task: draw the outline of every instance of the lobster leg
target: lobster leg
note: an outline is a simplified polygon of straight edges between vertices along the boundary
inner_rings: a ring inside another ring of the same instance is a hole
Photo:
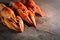
[[[31,19],[34,26],[36,27],[36,24],[35,17],[34,17],[32,12],[29,13],[30,19]]]

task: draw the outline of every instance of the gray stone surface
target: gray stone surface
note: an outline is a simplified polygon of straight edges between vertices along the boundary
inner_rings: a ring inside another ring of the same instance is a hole
[[[26,28],[24,32],[22,33],[18,33],[11,30],[7,28],[7,27],[0,23],[0,40],[60,40],[60,0],[33,0],[35,1],[37,5],[39,5],[44,13],[46,12],[47,13],[47,17],[45,14],[45,17],[39,18],[41,17],[37,17],[36,21],[37,19],[37,25],[39,28],[39,30],[35,29],[34,27],[30,27]],[[41,29],[48,30],[54,34],[48,33],[46,32]],[[9,2],[6,2],[10,0],[0,0],[0,2],[4,2],[7,3]],[[49,16],[48,17],[48,15],[49,15]]]

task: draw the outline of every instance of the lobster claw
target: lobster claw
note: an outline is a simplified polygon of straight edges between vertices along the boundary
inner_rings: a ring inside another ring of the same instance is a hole
[[[16,22],[12,20],[14,19],[7,19],[4,21],[9,28],[14,30],[17,31],[23,32],[24,30],[24,25],[22,19],[18,16],[16,18]]]
[[[14,12],[9,8],[5,6],[3,5],[5,4],[0,4],[0,8],[2,8],[2,10],[0,12],[1,19],[2,23],[4,23],[7,27],[16,31],[18,31],[23,32],[24,30],[24,25],[22,20],[19,16],[15,16]]]
[[[41,9],[37,6],[33,0],[26,0],[25,4],[26,2],[28,9],[30,7],[35,13],[41,16],[43,16]]]
[[[31,9],[33,8],[28,7],[28,10],[30,10],[36,19],[36,17],[35,12]]]
[[[32,22],[32,26],[33,24],[36,28],[36,23],[35,16],[30,10],[29,12],[29,16]]]
[[[26,8],[27,7],[22,4],[24,3],[18,2],[11,2],[10,4],[15,10],[16,8],[16,10],[18,13],[22,18],[22,19],[31,25],[37,26],[36,25],[35,18],[33,14],[34,13],[30,11]]]
[[[24,20],[30,24],[32,24],[32,22],[29,17],[28,14],[24,13],[23,11],[19,9],[18,11],[23,20]]]
[[[43,14],[41,10],[37,5],[34,9],[33,7],[33,9],[36,13],[37,14],[41,16],[42,18]]]
[[[22,18],[23,19],[31,25],[34,25],[36,28],[36,23],[34,15],[31,11],[27,10],[29,11],[27,13],[23,13],[23,11],[22,10],[18,10],[18,11],[20,14],[20,15]]]

